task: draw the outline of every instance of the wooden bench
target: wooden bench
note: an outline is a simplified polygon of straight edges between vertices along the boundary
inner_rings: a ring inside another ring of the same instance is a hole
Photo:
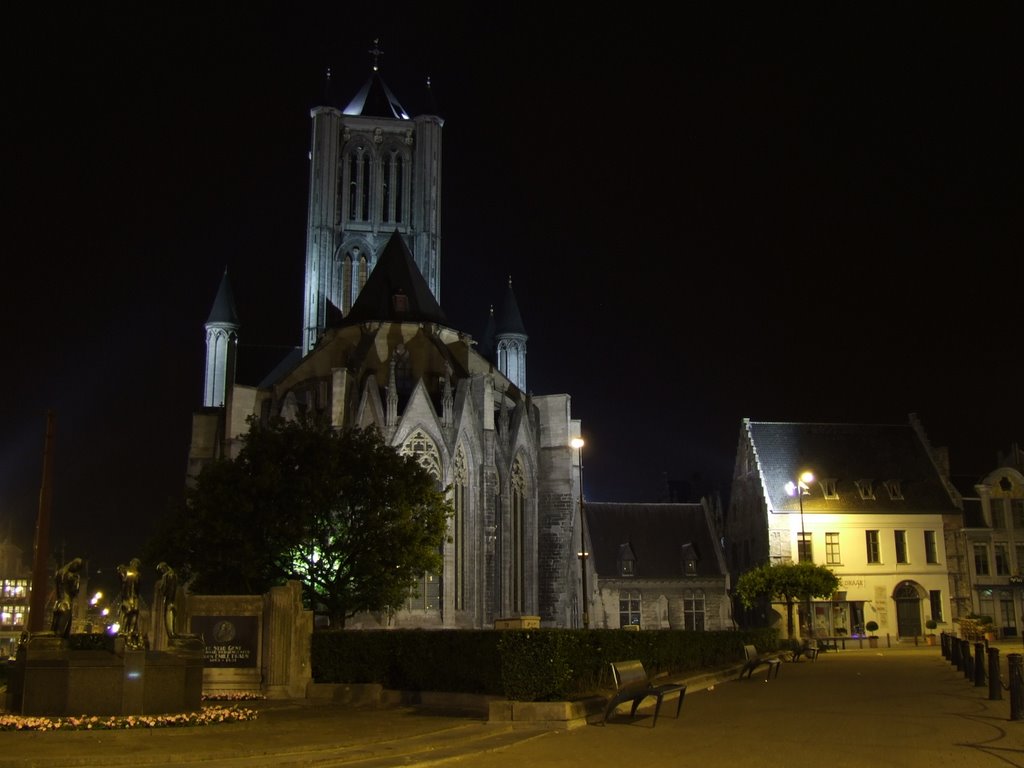
[[[819,640],[814,638],[807,638],[802,641],[801,645],[792,652],[792,661],[797,661],[804,656],[815,662],[821,648]]]
[[[782,659],[776,654],[760,654],[752,644],[744,645],[744,651],[746,659],[745,663],[740,672],[740,680],[746,674],[749,680],[754,670],[761,666],[768,666],[766,680],[770,679],[772,676],[777,677],[780,668],[782,664]]]
[[[616,689],[606,706],[602,723],[606,722],[618,705],[628,701],[632,702],[630,714],[634,718],[641,702],[648,697],[656,698],[652,727],[656,724],[662,701],[665,696],[674,693],[678,694],[676,717],[678,719],[687,687],[686,683],[652,683],[640,660],[630,660],[621,662],[612,662],[611,667]]]

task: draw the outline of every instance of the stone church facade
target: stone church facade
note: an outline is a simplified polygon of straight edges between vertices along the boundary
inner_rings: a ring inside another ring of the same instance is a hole
[[[410,118],[375,68],[364,86],[344,109],[326,105],[313,109],[303,328],[299,345],[259,371],[246,361],[228,275],[224,276],[207,324],[207,352],[203,407],[194,414],[188,473],[193,479],[211,459],[238,455],[249,418],[291,417],[316,411],[338,429],[374,427],[400,452],[415,456],[450,493],[455,512],[443,550],[443,571],[425,575],[402,609],[394,613],[355,616],[346,627],[487,628],[500,618],[539,615],[543,627],[579,626],[578,562],[572,542],[579,534],[575,500],[580,496],[569,440],[581,432],[568,394],[534,395],[526,384],[526,333],[511,288],[479,340],[447,324],[440,302],[440,208],[442,119],[430,113]]]

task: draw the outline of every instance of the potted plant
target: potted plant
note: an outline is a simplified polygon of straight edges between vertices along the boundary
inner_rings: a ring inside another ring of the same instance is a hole
[[[932,617],[926,620],[925,626],[929,631],[925,637],[927,645],[935,645],[935,636],[934,631],[937,627],[937,623]]]
[[[878,629],[877,621],[871,620],[865,623],[865,628],[869,633],[868,638],[870,647],[874,648],[878,648],[878,637],[874,634]]]

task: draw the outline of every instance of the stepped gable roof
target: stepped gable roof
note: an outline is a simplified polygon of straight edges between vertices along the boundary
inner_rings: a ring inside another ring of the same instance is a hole
[[[376,65],[369,77],[361,88],[349,103],[343,110],[344,115],[355,116],[378,117],[405,120],[410,120],[409,115],[382,78]]]
[[[239,325],[233,294],[228,277],[226,267],[207,322],[211,324]]]
[[[337,326],[370,321],[447,323],[445,316],[423,277],[401,235],[396,230],[390,238],[348,315]]]
[[[512,287],[512,282],[510,277],[502,306],[496,318],[496,335],[527,335]]]
[[[922,437],[912,425],[757,422],[745,420],[745,426],[756,457],[766,503],[770,509],[781,512],[798,511],[799,499],[786,493],[785,486],[805,471],[813,472],[815,479],[803,496],[803,510],[836,513],[958,513],[957,509]],[[823,481],[833,481],[838,498],[825,499]],[[864,498],[858,483],[870,482],[874,498]],[[898,482],[898,494],[895,499],[886,486],[889,481]]]
[[[685,575],[683,566],[684,546],[696,555],[698,576],[722,576],[703,505],[698,504],[585,502],[584,510],[594,567],[601,578],[614,578],[619,575],[619,549],[628,544],[635,558],[635,579],[654,579],[681,578]]]

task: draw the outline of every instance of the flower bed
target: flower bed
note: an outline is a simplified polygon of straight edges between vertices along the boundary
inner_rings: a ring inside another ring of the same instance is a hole
[[[199,726],[256,720],[258,712],[245,708],[211,706],[195,712],[160,715],[94,716],[60,717],[24,716],[0,714],[0,731],[103,730],[121,730],[133,728],[154,728]]]

